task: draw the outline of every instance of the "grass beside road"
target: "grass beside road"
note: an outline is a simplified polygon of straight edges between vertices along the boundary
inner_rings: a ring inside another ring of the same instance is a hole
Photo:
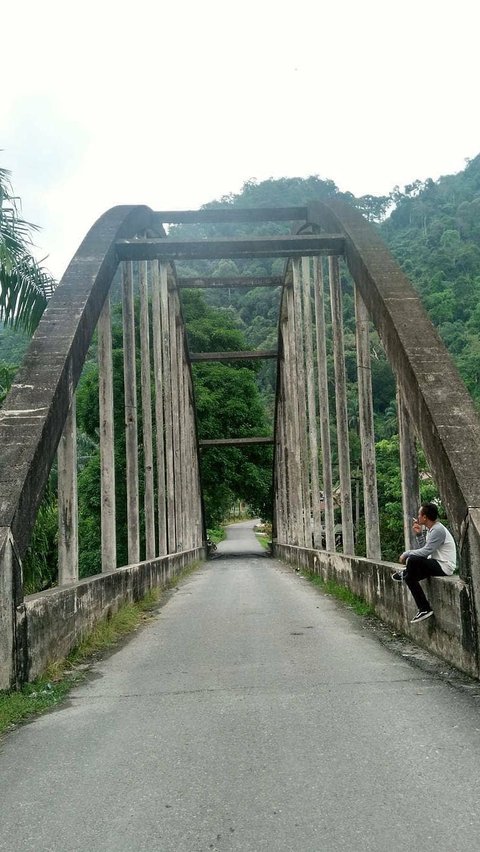
[[[269,549],[270,545],[270,537],[263,533],[255,533],[256,538],[264,549]]]
[[[16,691],[0,692],[0,735],[16,725],[52,708],[63,700],[72,688],[85,678],[89,667],[102,654],[118,645],[121,640],[153,617],[164,593],[175,586],[199,566],[198,561],[174,576],[165,589],[154,590],[139,602],[125,604],[112,616],[99,622],[91,633],[63,660],[52,664],[40,678]]]
[[[226,532],[223,526],[217,528],[207,529],[207,534],[211,541],[217,544],[222,541],[226,538]]]
[[[340,600],[346,604],[358,614],[362,616],[369,616],[374,615],[374,610],[368,603],[361,598],[357,596],[349,589],[343,586],[337,584],[332,581],[325,580],[318,575],[312,572],[302,572],[305,577],[314,585],[318,587],[325,593]]]

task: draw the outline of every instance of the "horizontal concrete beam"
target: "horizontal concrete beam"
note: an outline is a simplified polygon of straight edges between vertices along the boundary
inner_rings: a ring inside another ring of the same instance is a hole
[[[161,224],[194,223],[228,223],[251,222],[298,221],[305,221],[307,216],[307,207],[246,208],[229,208],[211,208],[199,210],[155,211],[155,215]]]
[[[273,445],[275,439],[266,437],[249,437],[245,438],[210,439],[200,440],[199,443],[200,448],[203,448],[217,446],[236,446],[238,447],[259,444],[257,445]]]
[[[212,352],[196,353],[190,353],[190,358],[191,362],[210,361],[243,360],[268,359],[275,359],[279,356],[277,350],[255,350],[251,351]]]
[[[271,237],[225,238],[198,240],[149,239],[119,240],[116,245],[118,259],[135,261],[156,259],[166,261],[189,259],[255,258],[292,257],[327,255],[342,255],[344,251],[344,236],[339,234],[324,234],[320,235],[293,235]]]
[[[177,282],[178,288],[199,289],[238,288],[276,287],[283,286],[284,282],[283,278],[279,276],[233,276],[224,278],[208,277],[178,277]]]

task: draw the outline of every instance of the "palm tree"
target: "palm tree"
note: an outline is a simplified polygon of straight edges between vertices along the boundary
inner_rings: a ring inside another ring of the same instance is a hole
[[[0,322],[32,333],[38,322],[55,287],[54,279],[33,257],[29,250],[33,245],[31,233],[37,227],[22,219],[19,214],[19,202],[12,192],[8,170],[0,168]]]

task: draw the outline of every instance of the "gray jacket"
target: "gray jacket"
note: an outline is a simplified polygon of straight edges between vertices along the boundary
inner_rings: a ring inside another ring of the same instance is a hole
[[[422,533],[416,536],[419,547],[405,552],[402,556],[405,560],[411,555],[422,556],[428,558],[432,558],[439,562],[444,573],[450,575],[456,570],[456,548],[454,540],[451,534],[444,525],[437,521],[426,533]]]

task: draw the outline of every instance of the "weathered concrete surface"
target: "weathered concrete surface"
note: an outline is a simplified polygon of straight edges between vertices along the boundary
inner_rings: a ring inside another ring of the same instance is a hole
[[[74,693],[68,704],[5,737],[0,753],[0,850],[31,852],[219,852],[412,852],[470,852],[478,847],[480,758],[479,717],[474,699],[426,673],[379,643],[355,615],[321,594],[284,565],[266,558],[213,560],[189,579],[159,612],[159,616],[114,655],[94,667],[94,676]]]
[[[391,580],[391,574],[399,568],[398,564],[347,556],[340,553],[331,553],[281,544],[275,544],[274,554],[297,567],[304,568],[349,589],[370,604],[380,618],[392,627],[413,638],[421,645],[473,677],[479,676],[477,645],[473,607],[468,585],[457,575],[443,578],[434,578],[424,583],[429,600],[436,615],[423,625],[411,625],[410,621],[417,608],[408,588]]]
[[[69,586],[54,588],[38,594],[27,596],[24,603],[28,654],[25,664],[25,676],[27,680],[33,680],[44,672],[48,664],[64,658],[93,628],[98,621],[115,613],[123,604],[140,600],[151,591],[162,587],[188,564],[203,558],[204,552],[202,548],[195,549],[127,566],[81,580]]]

